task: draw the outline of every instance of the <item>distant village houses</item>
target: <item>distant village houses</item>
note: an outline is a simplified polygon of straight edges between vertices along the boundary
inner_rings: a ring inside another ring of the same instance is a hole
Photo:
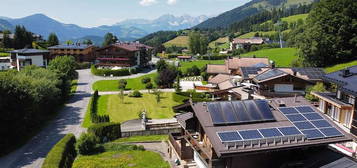
[[[238,38],[232,39],[234,40],[230,42],[230,50],[243,49],[251,49],[249,48],[253,45],[261,45],[269,42],[269,39],[267,38],[257,37],[253,37],[251,38]]]
[[[50,52],[51,59],[52,59],[58,56],[64,56],[66,55],[73,56],[77,62],[93,62],[95,59],[95,53],[96,47],[93,45],[89,45],[77,43],[73,44],[65,44],[53,46],[49,47],[48,49]]]

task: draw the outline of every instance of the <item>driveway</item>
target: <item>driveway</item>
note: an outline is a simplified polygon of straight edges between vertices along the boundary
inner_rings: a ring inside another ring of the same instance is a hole
[[[39,168],[41,167],[45,157],[51,148],[63,137],[69,133],[73,133],[78,137],[85,129],[80,126],[83,120],[92,91],[91,86],[95,81],[100,80],[122,79],[129,78],[133,78],[141,76],[150,73],[154,73],[156,70],[151,70],[145,73],[140,73],[135,75],[124,77],[108,78],[95,76],[91,75],[90,70],[86,69],[87,70],[78,70],[79,75],[77,91],[76,93],[61,110],[56,118],[48,123],[41,131],[24,145],[20,148],[5,156],[0,158],[0,168],[18,168],[22,167],[31,168]]]

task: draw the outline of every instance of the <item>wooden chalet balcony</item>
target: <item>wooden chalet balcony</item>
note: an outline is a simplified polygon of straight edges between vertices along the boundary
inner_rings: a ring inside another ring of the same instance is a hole
[[[172,145],[176,152],[179,156],[181,160],[192,160],[193,158],[193,151],[191,147],[187,147],[186,145],[182,145],[182,144],[186,144],[186,142],[183,136],[181,136],[181,133],[172,133],[170,134],[169,135],[169,141],[171,145]],[[183,141],[185,142],[182,142]]]
[[[186,130],[185,131],[185,136],[184,136],[187,142],[189,142],[189,143],[193,149],[198,152],[203,159],[206,160],[208,159],[209,161],[212,157],[212,150],[204,145],[204,143],[199,143],[201,142],[197,141],[197,137],[200,136],[195,132],[190,132]]]

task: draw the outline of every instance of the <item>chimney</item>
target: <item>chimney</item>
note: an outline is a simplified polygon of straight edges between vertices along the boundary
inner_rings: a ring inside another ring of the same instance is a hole
[[[270,61],[271,67],[273,69],[277,68],[275,66],[275,62],[274,61]]]
[[[347,77],[352,76],[352,74],[348,68],[342,70],[342,75],[343,77]]]

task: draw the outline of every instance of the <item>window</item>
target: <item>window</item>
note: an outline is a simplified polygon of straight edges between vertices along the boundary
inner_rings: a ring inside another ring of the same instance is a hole
[[[341,91],[339,89],[337,92],[336,98],[337,96],[337,99],[341,99]]]
[[[349,97],[348,95],[348,103],[354,105],[355,103],[355,97],[354,97],[350,95]]]
[[[324,111],[325,108],[325,104],[324,100],[320,99],[319,106],[320,112],[321,110],[324,114],[325,110]]]
[[[350,126],[350,124],[352,116],[352,112],[351,111],[347,111],[346,110],[345,117],[344,125],[349,128]]]
[[[331,115],[333,116],[331,116],[334,120],[339,121],[340,109],[339,110],[336,106],[332,106],[331,111]]]

